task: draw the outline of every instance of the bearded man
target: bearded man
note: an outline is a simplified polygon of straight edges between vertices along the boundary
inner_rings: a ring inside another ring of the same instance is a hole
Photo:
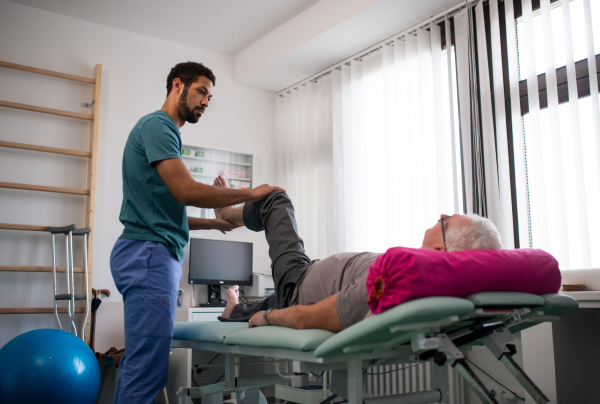
[[[167,79],[167,97],[161,109],[141,118],[130,133],[124,150],[122,166],[123,200],[119,219],[124,226],[124,231],[115,244],[111,254],[110,265],[115,284],[123,297],[125,325],[125,354],[122,359],[113,403],[154,403],[155,395],[163,389],[167,381],[169,356],[182,270],[183,249],[189,240],[189,230],[214,229],[224,233],[240,226],[221,219],[187,218],[185,205],[207,208],[219,208],[250,201],[259,201],[279,188],[263,185],[250,190],[237,190],[206,185],[195,181],[182,161],[182,143],[179,129],[187,122],[196,123],[204,113],[211,100],[215,77],[212,71],[200,63],[186,62],[172,68]]]

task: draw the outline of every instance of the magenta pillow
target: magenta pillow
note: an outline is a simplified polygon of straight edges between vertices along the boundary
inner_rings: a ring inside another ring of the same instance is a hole
[[[497,250],[471,250],[448,253],[443,251],[398,247],[388,249],[386,253],[379,256],[370,268],[366,283],[369,298],[368,303],[372,312],[377,314],[404,302],[424,297],[439,296],[446,296],[463,298],[476,293],[494,291],[510,291],[537,294],[556,293],[560,288],[561,276],[557,260],[547,252],[535,249]]]

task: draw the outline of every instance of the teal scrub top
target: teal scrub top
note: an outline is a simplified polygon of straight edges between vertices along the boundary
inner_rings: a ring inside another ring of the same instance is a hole
[[[119,219],[125,227],[120,239],[127,239],[162,242],[167,246],[168,250],[180,260],[184,257],[183,249],[189,240],[189,229],[185,206],[174,197],[160,176],[154,164],[155,162],[168,159],[181,159],[182,143],[179,129],[165,112],[159,110],[141,118],[130,133],[124,149],[122,168],[123,190],[123,199]]]

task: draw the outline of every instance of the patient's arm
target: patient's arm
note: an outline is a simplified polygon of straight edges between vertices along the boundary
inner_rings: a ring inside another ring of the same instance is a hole
[[[268,320],[271,325],[275,325],[298,329],[322,329],[334,332],[339,331],[343,329],[337,313],[336,302],[337,294],[312,305],[299,305],[293,306],[283,309],[276,309],[271,311],[268,316]],[[263,317],[264,311],[260,311],[253,315],[249,322],[249,327],[263,326],[267,324]]]

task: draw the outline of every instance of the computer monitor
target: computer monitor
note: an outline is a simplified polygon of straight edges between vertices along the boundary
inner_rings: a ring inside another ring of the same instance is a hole
[[[222,306],[220,285],[229,285],[252,286],[252,271],[253,243],[193,238],[190,241],[189,268],[189,276],[188,280],[190,284],[208,284],[209,298],[209,305]]]

